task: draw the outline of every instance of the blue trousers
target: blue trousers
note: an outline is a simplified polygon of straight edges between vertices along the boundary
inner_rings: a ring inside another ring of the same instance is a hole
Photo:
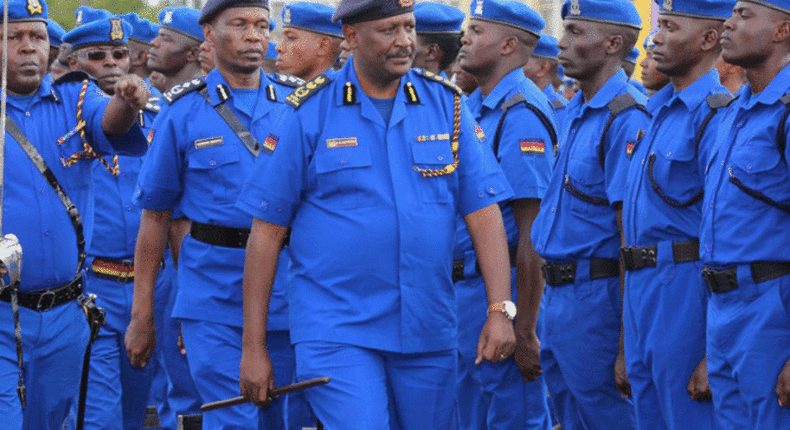
[[[701,275],[702,264],[698,262],[675,264],[671,261],[671,242],[662,242],[658,249],[659,261],[657,267],[628,272],[626,278],[624,317],[625,351],[628,375],[635,407],[637,428],[649,430],[680,430],[687,429],[702,430],[718,428],[714,425],[713,403],[694,401],[687,392],[687,385],[694,370],[705,355],[705,339],[707,304],[710,293]]]
[[[329,384],[305,390],[309,403],[318,418],[327,429],[360,430],[378,430],[401,429],[405,430],[448,429],[451,422],[455,386],[457,351],[406,354],[380,351],[350,345],[325,342],[301,342],[296,344],[296,372],[299,380],[328,376],[332,379]]]
[[[547,399],[547,393],[544,377],[539,377],[536,381],[524,383],[520,372],[513,357],[499,363],[484,362],[478,366],[474,364],[479,337],[487,317],[487,302],[485,285],[481,276],[475,276],[455,283],[459,322],[459,354],[456,402],[458,428],[468,430],[547,430],[551,428]]]
[[[612,277],[595,280],[579,280],[574,284],[556,287],[546,286],[543,298],[543,327],[541,337],[541,363],[548,388],[557,413],[557,418],[564,430],[611,430],[635,428],[634,408],[630,400],[623,399],[616,387],[614,377],[614,365],[618,354],[621,318],[621,306],[619,278]],[[589,273],[588,262],[580,261],[576,273]]]
[[[39,312],[21,307],[20,312],[24,365],[23,374],[27,392],[27,407],[23,412],[17,393],[17,383],[19,374],[14,333],[14,323],[10,304],[0,301],[0,426],[7,430],[57,430],[74,427],[76,406],[81,375],[82,362],[89,337],[89,330],[85,315],[75,300],[44,312]]]
[[[707,349],[709,378],[717,417],[723,429],[790,429],[790,410],[780,407],[774,391],[779,373],[790,356],[790,274],[758,284],[753,282],[748,265],[740,265],[737,269],[739,288],[725,293],[712,294],[708,307]]]
[[[158,349],[154,351],[154,356],[144,368],[133,367],[126,354],[124,336],[130,320],[134,283],[119,283],[115,281],[99,278],[89,269],[85,277],[85,291],[98,295],[97,305],[105,309],[106,321],[92,347],[85,417],[85,429],[110,430],[130,430],[142,428],[152,380],[156,366],[156,357]]]

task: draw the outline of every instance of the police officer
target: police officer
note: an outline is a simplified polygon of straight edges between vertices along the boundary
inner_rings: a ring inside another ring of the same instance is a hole
[[[726,88],[721,85],[714,66],[720,52],[719,38],[724,20],[730,16],[735,0],[676,0],[672,2],[659,2],[659,32],[651,39],[655,45],[651,53],[656,69],[670,77],[670,84],[652,97],[646,106],[653,116],[648,132],[626,149],[631,160],[623,209],[623,227],[626,246],[621,250],[624,266],[627,271],[623,317],[628,378],[631,384],[638,429],[716,429],[704,357],[705,347],[706,312],[709,292],[700,275],[702,265],[699,259],[699,238],[705,172],[723,110],[732,99]],[[745,422],[740,428],[750,428]]]
[[[216,68],[204,80],[192,79],[172,88],[162,95],[168,103],[160,113],[152,130],[151,151],[141,172],[134,201],[144,209],[135,257],[137,271],[131,321],[126,336],[127,353],[134,366],[144,366],[147,362],[154,345],[153,294],[157,271],[164,251],[172,212],[178,209],[192,221],[190,233],[183,241],[179,252],[178,284],[190,287],[178,289],[172,317],[181,319],[193,382],[205,403],[238,395],[238,364],[241,354],[241,283],[245,244],[252,218],[233,206],[267,134],[286,106],[280,102],[286,90],[270,80],[260,69],[268,40],[269,16],[266,1],[219,0],[206,3],[199,18],[206,39],[215,49]],[[288,338],[283,279],[270,306],[274,320],[269,333],[271,352],[282,355],[278,362],[292,364],[280,366],[278,380],[288,384],[292,380],[293,354]],[[251,404],[204,413],[204,425],[211,429],[258,428],[259,410]],[[261,413],[269,416],[268,426],[276,427],[282,410],[274,407]]]
[[[75,27],[77,27],[99,19],[109,18],[113,15],[109,11],[102,9],[95,9],[88,6],[80,6],[75,9]]]
[[[94,153],[105,154],[119,150],[140,154],[146,149],[144,137],[134,122],[138,110],[145,102],[148,95],[142,80],[134,76],[124,76],[117,81],[115,95],[110,98],[82,73],[73,73],[55,83],[45,78],[49,49],[46,26],[47,8],[46,2],[34,0],[11,0],[8,4],[8,52],[8,117],[21,130],[17,134],[9,123],[5,144],[4,167],[3,232],[17,235],[23,248],[24,261],[19,287],[4,288],[0,295],[0,414],[3,429],[58,429],[75,425],[70,412],[77,398],[83,357],[89,334],[83,311],[75,300],[82,292],[80,269],[82,247],[77,239],[92,229],[93,215],[91,164],[87,155]],[[48,180],[34,164],[26,151],[41,157],[55,178]],[[68,212],[53,187],[58,184],[63,187],[68,198],[80,210]],[[10,303],[15,294],[18,300],[18,311]],[[18,366],[18,351],[24,366]],[[21,329],[15,336],[15,325]],[[18,325],[13,321],[18,313]]]
[[[737,94],[740,89],[747,83],[746,72],[742,67],[728,63],[721,56],[717,62],[716,67],[719,73],[722,85],[729,89],[731,94]]]
[[[461,47],[461,38],[462,34],[461,27],[465,18],[465,14],[457,8],[448,5],[424,2],[416,4],[414,13],[416,21],[416,44],[413,67],[418,67],[447,78],[445,72],[455,60]]]
[[[669,77],[656,69],[656,62],[652,59],[653,51],[655,48],[655,44],[652,39],[659,30],[654,30],[644,41],[645,56],[643,58],[640,63],[641,70],[641,79],[642,83],[648,91],[647,94],[649,97],[656,93],[669,84]]]
[[[284,6],[282,10],[282,39],[277,45],[276,50],[277,54],[276,67],[279,72],[292,75],[305,80],[309,80],[332,69],[340,54],[340,44],[342,40],[342,29],[339,23],[332,22],[333,9],[323,4],[306,2],[296,2]]]
[[[703,274],[712,292],[708,305],[707,334],[707,363],[715,410],[723,428],[790,428],[790,411],[788,407],[788,381],[790,377],[790,255],[787,248],[790,238],[788,205],[790,201],[790,174],[786,161],[790,155],[788,140],[788,93],[790,89],[790,1],[737,1],[732,16],[725,22],[721,42],[724,60],[745,68],[749,84],[743,87],[720,121],[713,159],[708,165],[702,216],[700,253],[704,266]]]
[[[473,76],[461,68],[458,57],[450,67],[449,71],[450,75],[450,80],[458,86],[462,90],[465,95],[468,95],[475,91],[478,87],[477,83]]]
[[[257,402],[265,402],[274,384],[271,365],[265,345],[268,301],[280,247],[289,225],[293,264],[290,271],[291,340],[295,343],[298,379],[329,376],[331,383],[305,391],[310,404],[325,428],[360,429],[410,429],[449,428],[452,414],[458,343],[451,254],[457,212],[461,212],[475,243],[487,290],[488,318],[477,345],[477,360],[504,361],[513,353],[515,339],[508,316],[513,314],[505,233],[497,203],[513,194],[489,148],[483,145],[457,88],[437,75],[411,67],[415,46],[413,3],[406,0],[343,0],[335,12],[353,55],[332,77],[319,76],[289,95],[288,102],[295,110],[268,136],[263,153],[239,200],[239,206],[255,216],[245,264],[244,345],[241,367],[241,393]]]
[[[567,0],[563,5],[564,33],[559,42],[559,59],[566,75],[579,81],[580,90],[566,107],[557,160],[548,189],[532,231],[532,241],[538,253],[545,259],[544,274],[548,286],[543,295],[544,304],[541,362],[548,387],[563,429],[634,429],[634,413],[631,401],[622,396],[628,394],[621,341],[621,292],[618,248],[621,242],[619,230],[627,164],[626,147],[647,124],[648,116],[643,107],[646,98],[630,85],[621,64],[636,42],[640,26],[640,20],[635,6],[628,0]]]
[[[150,365],[144,369],[133,368],[124,357],[123,334],[128,323],[133,288],[134,270],[132,263],[141,212],[133,206],[131,200],[142,161],[140,156],[115,156],[109,171],[103,163],[94,162],[94,198],[96,213],[92,241],[87,250],[85,291],[99,295],[99,304],[106,310],[106,321],[92,347],[90,385],[85,416],[85,427],[89,429],[136,429],[142,425],[154,368]],[[71,66],[99,79],[100,87],[109,94],[113,95],[116,77],[129,73],[129,52],[127,44],[133,26],[119,17],[96,20],[82,25],[67,33],[63,39],[74,48],[71,60]]]
[[[526,77],[532,80],[543,92],[555,109],[555,110],[563,108],[567,103],[563,96],[555,90],[553,83],[558,74],[559,64],[557,56],[559,52],[558,43],[557,39],[550,35],[545,33],[541,33],[538,43],[528,62],[524,65],[522,69]]]
[[[59,53],[62,42],[62,38],[66,31],[55,21],[51,19],[47,19],[47,32],[49,37],[50,43],[50,48],[48,60],[48,67],[51,67],[53,63],[57,58]]]
[[[121,16],[124,20],[131,24],[133,31],[129,38],[128,45],[130,52],[130,73],[134,73],[144,79],[148,79],[151,71],[147,66],[147,61],[148,51],[151,45],[151,41],[158,35],[159,26],[146,19],[142,18],[135,12],[131,12]]]
[[[629,83],[642,93],[646,95],[648,90],[638,81],[632,79],[638,59],[640,55],[640,50],[636,47],[634,47],[623,63],[623,68],[627,75],[629,79]]]
[[[539,299],[542,288],[539,257],[530,243],[529,233],[550,177],[550,167],[556,136],[556,123],[553,109],[540,89],[526,77],[521,69],[537,44],[545,23],[538,13],[518,1],[478,0],[471,4],[471,16],[460,53],[460,66],[473,75],[480,86],[467,100],[471,112],[500,163],[516,195],[501,208],[507,233],[514,282],[511,296],[519,312],[515,322],[517,347],[514,359],[499,363],[475,363],[477,337],[485,322],[485,290],[483,278],[477,270],[475,249],[465,225],[459,221],[454,250],[454,274],[459,320],[459,384],[457,397],[460,427],[466,429],[549,429],[550,425],[545,383],[540,375],[539,344],[536,333]]]
[[[200,46],[200,50],[199,61],[204,75],[206,75],[214,69],[214,63],[215,63],[213,50],[212,46],[208,41],[204,41]]]

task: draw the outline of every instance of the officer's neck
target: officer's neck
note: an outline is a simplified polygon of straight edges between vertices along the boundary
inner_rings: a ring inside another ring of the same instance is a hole
[[[400,83],[401,76],[395,76],[389,75],[385,76],[381,75],[377,76],[371,76],[364,73],[365,68],[358,68],[355,62],[355,71],[360,87],[365,94],[369,97],[381,99],[387,99],[394,98],[397,94]]]
[[[172,75],[165,75],[164,85],[165,91],[170,89],[177,85],[198,77],[203,76],[202,71],[198,62],[187,62],[185,66]]]
[[[252,70],[246,69],[234,69],[226,67],[218,63],[216,66],[217,69],[228,84],[230,88],[239,89],[256,89],[260,88],[260,77],[261,71],[257,68]]]
[[[743,66],[746,70],[746,75],[750,85],[751,91],[754,94],[762,92],[771,82],[790,62],[790,53],[782,52],[781,54],[775,53],[762,62],[758,64]]]
[[[669,81],[673,84],[674,90],[678,92],[683,91],[711,71],[715,66],[718,56],[718,52],[713,52],[706,55],[703,55],[700,61],[689,68],[687,72],[681,75],[671,77]]]
[[[597,93],[614,75],[620,71],[622,67],[619,62],[617,63],[612,62],[607,64],[588,77],[579,80],[579,86],[580,90],[583,94],[586,103],[593,99]]]

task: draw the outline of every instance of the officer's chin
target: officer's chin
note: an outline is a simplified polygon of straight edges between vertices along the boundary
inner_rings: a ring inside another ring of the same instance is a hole
[[[387,71],[391,74],[399,77],[404,75],[408,73],[412,66],[413,62],[413,58],[409,57],[401,57],[399,58],[390,58],[387,62],[386,67]]]
[[[17,76],[14,80],[9,79],[8,90],[11,93],[17,95],[29,95],[35,93],[38,89],[44,76],[40,74],[26,74],[28,75]]]

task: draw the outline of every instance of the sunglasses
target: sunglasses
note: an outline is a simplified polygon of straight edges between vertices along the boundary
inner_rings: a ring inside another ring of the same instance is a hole
[[[121,49],[105,50],[101,50],[101,49],[86,51],[79,54],[91,61],[104,61],[108,54],[112,56],[116,60],[121,60],[128,57],[130,55],[130,51],[126,48],[119,48]]]

